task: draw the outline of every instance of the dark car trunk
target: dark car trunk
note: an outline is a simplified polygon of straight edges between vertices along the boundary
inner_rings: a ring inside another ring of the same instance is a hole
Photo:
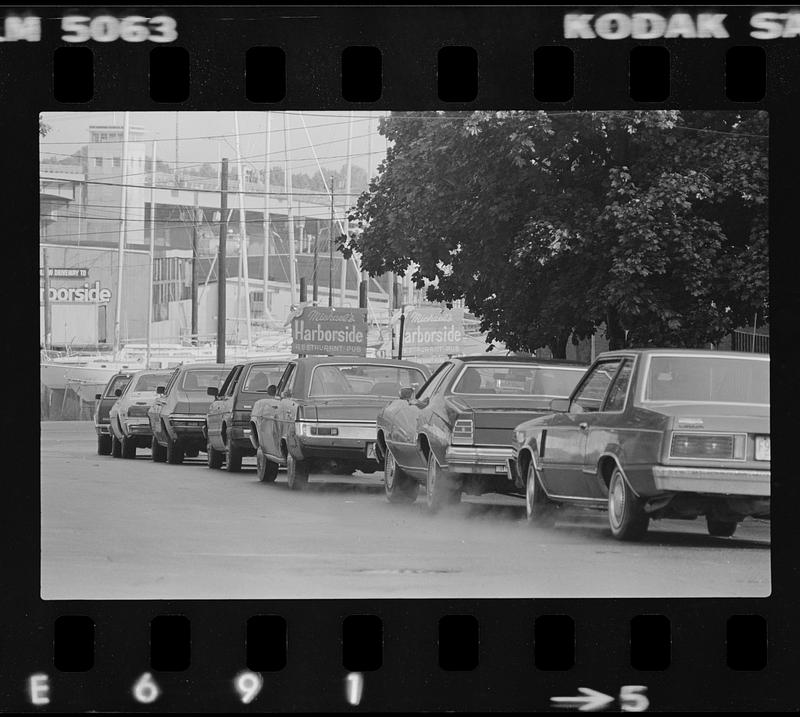
[[[393,399],[386,397],[375,397],[359,396],[354,398],[346,397],[339,397],[328,399],[308,399],[305,405],[304,412],[310,418],[316,412],[316,420],[323,421],[349,420],[372,421],[376,420],[378,412]]]
[[[188,405],[188,413],[193,414],[199,414],[205,416],[209,405],[214,399],[204,391],[203,392],[195,391],[187,391],[178,403]]]
[[[512,432],[517,425],[550,411],[551,397],[493,396],[458,396],[453,404],[462,409],[465,417],[471,413],[474,424],[474,445],[509,445],[512,441]]]

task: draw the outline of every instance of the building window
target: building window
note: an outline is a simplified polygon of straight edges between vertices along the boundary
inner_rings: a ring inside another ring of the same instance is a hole
[[[103,168],[103,158],[98,156],[94,158],[95,167]]]
[[[116,167],[120,167],[121,165],[121,158],[119,157],[113,157],[113,166]]]

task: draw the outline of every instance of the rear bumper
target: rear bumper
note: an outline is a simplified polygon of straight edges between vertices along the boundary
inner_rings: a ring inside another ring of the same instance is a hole
[[[653,466],[653,477],[656,488],[660,491],[749,496],[770,496],[770,470],[721,469],[666,466]]]
[[[228,442],[233,445],[243,453],[247,455],[256,455],[256,448],[254,448],[250,438],[252,432],[249,426],[229,426],[227,430],[228,438]]]
[[[129,418],[126,420],[122,421],[122,427],[126,435],[137,436],[148,436],[152,435],[150,423],[148,418]]]
[[[170,432],[175,439],[201,440],[205,444],[205,417],[175,414],[167,417],[166,421]]]
[[[448,470],[456,473],[475,474],[508,475],[508,462],[513,456],[513,449],[509,447],[485,447],[449,446],[446,451],[445,458]]]
[[[95,426],[96,432],[98,436],[107,435],[111,434],[110,424],[96,424]]]

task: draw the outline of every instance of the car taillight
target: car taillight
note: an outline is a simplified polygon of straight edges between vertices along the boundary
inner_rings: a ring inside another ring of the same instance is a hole
[[[676,458],[694,458],[733,459],[742,460],[745,456],[746,437],[741,434],[708,434],[686,433],[674,433],[672,438],[670,456]]]
[[[145,405],[132,405],[127,409],[127,413],[128,417],[146,417],[148,414],[149,406]]]
[[[472,445],[474,438],[474,427],[472,419],[457,419],[453,428],[451,441],[453,445]]]

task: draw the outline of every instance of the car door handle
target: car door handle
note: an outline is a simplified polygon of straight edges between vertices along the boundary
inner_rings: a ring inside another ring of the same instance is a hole
[[[588,429],[588,423],[586,422],[582,422],[578,424],[578,426],[579,428],[584,431]]]

